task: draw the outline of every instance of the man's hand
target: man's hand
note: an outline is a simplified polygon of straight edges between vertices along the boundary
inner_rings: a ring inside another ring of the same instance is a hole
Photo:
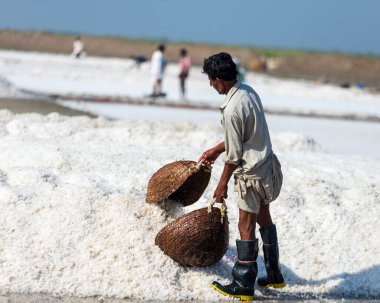
[[[215,190],[213,197],[217,203],[222,203],[224,199],[227,199],[228,195],[228,185],[226,184],[222,184],[220,182]]]
[[[198,162],[201,162],[207,164],[214,164],[215,160],[219,157],[220,153],[213,148],[211,148],[203,153],[199,159]]]
[[[236,166],[232,164],[229,164],[225,163],[223,171],[217,187],[215,190],[213,197],[214,198],[216,202],[220,203],[225,199],[228,197],[228,183],[233,173],[236,168]]]
[[[198,162],[201,162],[207,164],[214,164],[215,160],[219,157],[219,155],[225,151],[225,149],[224,142],[222,142],[220,143],[214,147],[204,152],[199,159]]]

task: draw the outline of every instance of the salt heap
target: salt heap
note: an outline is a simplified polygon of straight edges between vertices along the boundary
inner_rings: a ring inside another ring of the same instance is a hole
[[[154,238],[160,229],[181,214],[209,205],[224,163],[219,159],[214,166],[210,184],[202,198],[195,204],[182,210],[167,205],[162,208],[145,203],[146,186],[150,176],[165,164],[176,160],[189,159],[197,160],[201,153],[221,140],[223,135],[220,128],[206,124],[111,121],[101,118],[78,117],[68,118],[55,113],[45,116],[34,114],[16,115],[4,110],[0,112],[0,236],[2,240],[0,251],[0,293],[47,293],[63,296],[107,296],[147,300],[180,300],[191,299],[216,301],[222,298],[208,286],[215,279],[224,282],[228,280],[235,256],[234,240],[238,237],[237,228],[238,213],[232,199],[228,199],[230,226],[230,247],[220,263],[208,268],[183,268],[168,257],[154,244]],[[272,210],[278,229],[281,253],[281,261],[288,288],[263,295],[278,296],[380,297],[380,233],[377,223],[380,218],[380,164],[375,159],[324,154],[310,138],[284,133],[273,133],[272,137],[274,148],[282,164],[284,175],[283,190]],[[258,257],[260,275],[264,274],[262,258]],[[229,196],[233,196],[231,183]]]

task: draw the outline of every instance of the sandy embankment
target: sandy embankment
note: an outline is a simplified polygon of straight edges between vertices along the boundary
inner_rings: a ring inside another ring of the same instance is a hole
[[[339,53],[325,53],[275,50],[268,52],[262,49],[251,47],[204,44],[166,42],[167,48],[165,54],[169,62],[177,62],[180,48],[186,47],[191,55],[194,65],[201,65],[205,57],[217,52],[226,51],[240,58],[243,66],[251,71],[253,67],[252,62],[265,59],[268,69],[259,71],[278,77],[293,78],[313,80],[322,80],[340,85],[344,84],[354,86],[359,82],[375,92],[380,91],[380,60],[378,56],[363,56]],[[71,54],[74,35],[68,35],[43,32],[0,30],[0,49]],[[91,56],[126,58],[137,55],[144,55],[148,60],[160,41],[147,41],[108,37],[82,36],[86,52]],[[273,68],[269,68],[269,62],[277,62]]]

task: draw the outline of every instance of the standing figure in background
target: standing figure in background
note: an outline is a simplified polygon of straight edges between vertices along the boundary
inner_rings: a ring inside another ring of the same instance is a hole
[[[147,58],[143,55],[133,55],[129,57],[134,61],[134,65],[133,63],[132,67],[136,67],[138,69],[140,68],[141,64],[147,61]]]
[[[184,100],[186,97],[186,87],[185,83],[187,78],[188,78],[189,72],[191,65],[191,60],[186,49],[182,48],[180,51],[180,58],[179,63],[180,71],[179,75],[180,83],[180,88],[181,98]]]
[[[79,37],[76,37],[73,43],[73,50],[72,55],[76,58],[78,59],[84,57],[85,55],[84,49],[84,45],[81,39],[81,37],[77,36]]]
[[[151,58],[151,71],[153,78],[153,88],[152,97],[156,97],[163,96],[162,89],[162,84],[164,72],[166,65],[166,60],[164,56],[165,46],[166,45],[160,44],[157,49],[153,54]]]
[[[237,75],[237,80],[241,83],[245,83],[245,75],[246,71],[245,70],[241,65],[241,63],[240,58],[236,57],[233,57],[233,62],[235,63],[237,70],[238,74]]]
[[[220,108],[222,116],[221,122],[224,129],[224,140],[201,155],[199,161],[212,164],[223,152],[225,162],[223,171],[213,196],[216,202],[221,202],[227,198],[229,180],[234,174],[236,195],[235,197],[236,205],[239,209],[239,218],[238,227],[241,238],[236,240],[237,254],[237,260],[232,270],[233,278],[231,284],[223,285],[215,280],[211,286],[222,294],[243,300],[253,300],[255,284],[258,268],[256,263],[259,247],[255,232],[257,222],[260,226],[260,232],[263,243],[264,258],[267,275],[258,279],[258,286],[264,288],[272,287],[277,288],[284,288],[285,282],[280,267],[276,225],[272,221],[270,210],[270,205],[279,195],[282,184],[282,175],[280,163],[273,151],[269,132],[260,98],[253,88],[238,81],[236,64],[228,53],[220,53],[204,59],[203,73],[207,74],[210,85],[221,95],[225,95],[225,99]]]

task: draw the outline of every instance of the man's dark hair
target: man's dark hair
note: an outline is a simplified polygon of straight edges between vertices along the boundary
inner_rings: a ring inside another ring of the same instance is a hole
[[[217,78],[227,81],[236,80],[237,74],[236,64],[234,63],[230,54],[222,52],[209,57],[204,60],[203,69],[203,73],[207,74],[210,78],[214,80]]]
[[[158,47],[158,51],[159,50],[162,52],[166,51],[165,50],[165,45],[164,44],[160,44]]]

